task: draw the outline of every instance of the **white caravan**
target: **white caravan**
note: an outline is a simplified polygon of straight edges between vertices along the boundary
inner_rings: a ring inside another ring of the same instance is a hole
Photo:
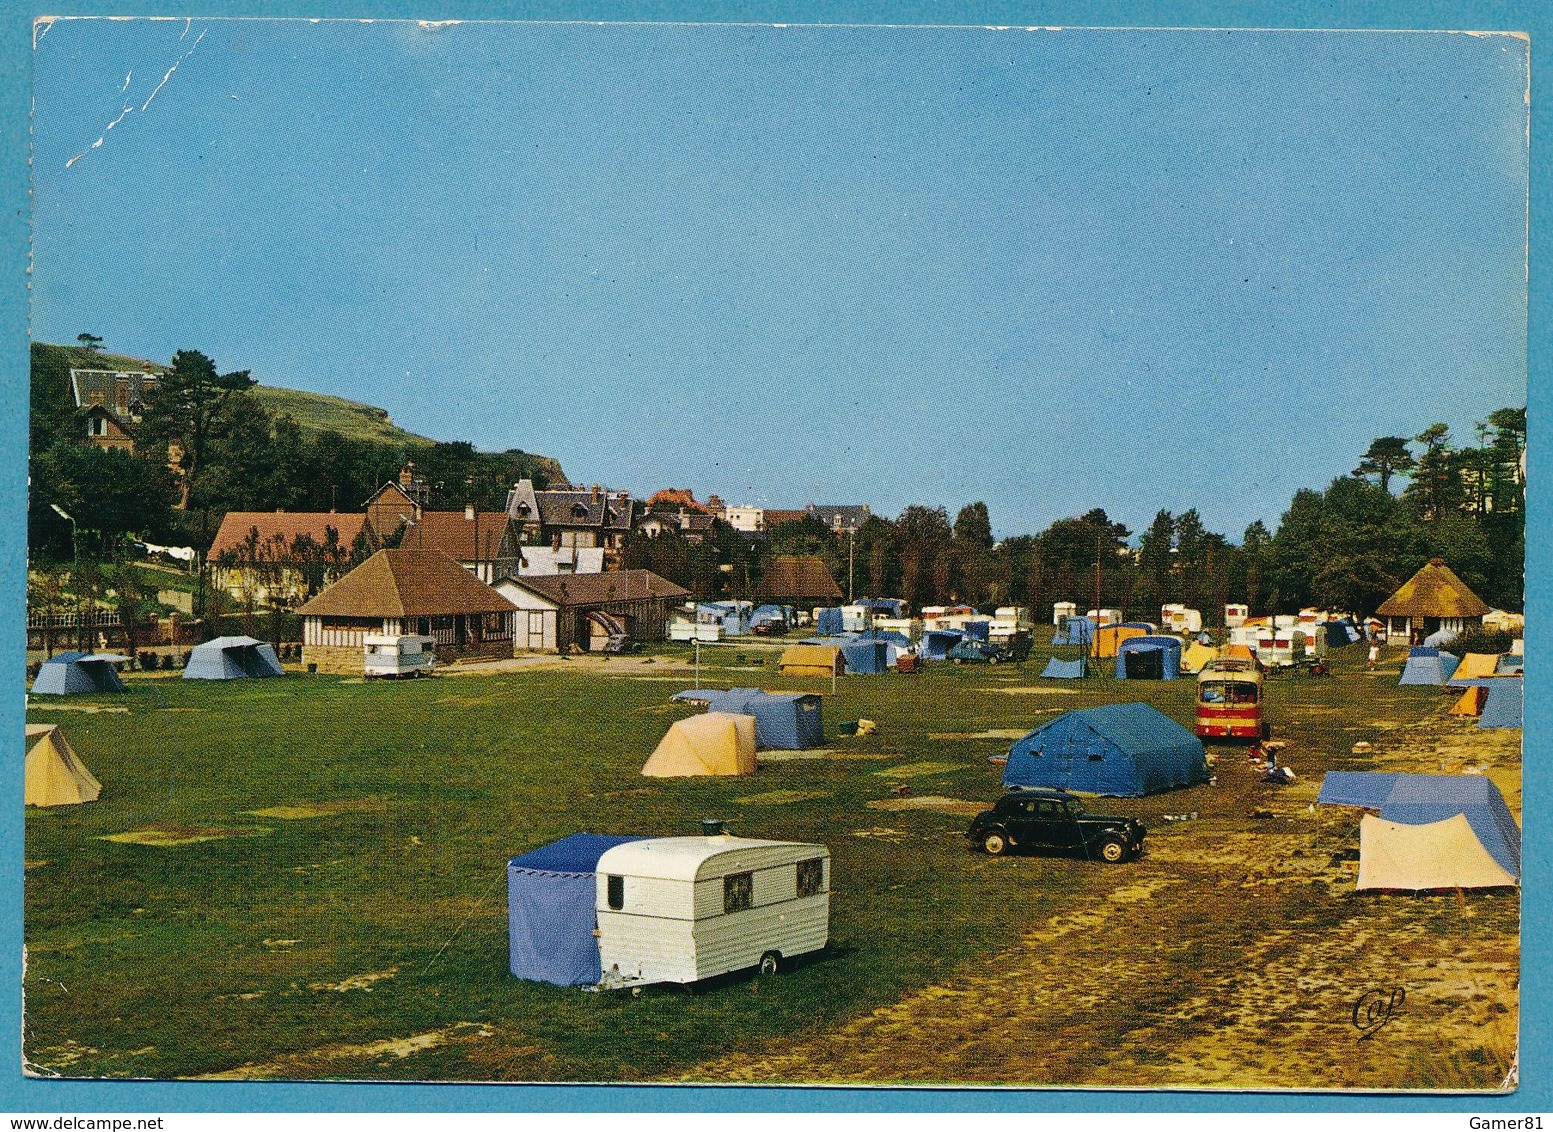
[[[363,637],[364,657],[364,673],[366,677],[412,677],[430,673],[435,665],[434,640],[431,636],[405,635],[367,634]]]
[[[670,982],[687,984],[751,966],[773,974],[788,960],[824,948],[828,941],[830,890],[830,852],[824,845],[745,839],[718,833],[712,836],[645,839],[616,846],[602,854],[596,868],[596,909],[603,988]]]

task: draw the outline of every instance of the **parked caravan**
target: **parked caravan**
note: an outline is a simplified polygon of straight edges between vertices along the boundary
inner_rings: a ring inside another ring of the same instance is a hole
[[[1262,711],[1263,676],[1254,660],[1221,658],[1210,661],[1198,675],[1195,733],[1200,739],[1221,738],[1242,738],[1255,740],[1267,737],[1268,732]]]
[[[600,985],[606,988],[667,982],[688,984],[755,966],[764,974],[774,974],[789,961],[827,946],[830,903],[830,852],[824,845],[747,839],[718,834],[700,837],[655,838],[623,844],[604,852],[596,864],[596,911],[603,976]]]
[[[1097,627],[1120,624],[1124,621],[1123,611],[1119,609],[1100,609],[1088,611],[1087,616]]]
[[[434,638],[429,636],[409,635],[366,634],[363,639],[365,676],[370,677],[413,677],[429,674],[435,665]]]
[[[1076,603],[1068,602],[1058,602],[1053,604],[1053,617],[1052,622],[1055,627],[1060,627],[1066,618],[1078,615]]]
[[[1225,604],[1224,609],[1224,623],[1227,628],[1237,628],[1243,624],[1249,616],[1249,606],[1244,604]]]
[[[1194,634],[1202,631],[1202,618],[1199,610],[1189,608],[1182,603],[1169,603],[1162,606],[1161,628],[1170,632],[1184,634],[1189,633]]]

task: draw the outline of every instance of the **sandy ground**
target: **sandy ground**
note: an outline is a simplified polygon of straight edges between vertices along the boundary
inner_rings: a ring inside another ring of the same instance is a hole
[[[1143,860],[1113,869],[1074,860],[1079,892],[1071,911],[1028,925],[1020,943],[985,963],[819,1035],[760,1051],[744,1051],[703,1063],[677,1079],[708,1082],[911,1083],[1291,1089],[1500,1088],[1512,1070],[1517,1030],[1519,949],[1514,894],[1386,895],[1354,892],[1355,864],[1328,847],[1346,845],[1353,815],[1314,804],[1316,780],[1276,794],[1252,794],[1250,769],[1224,764],[1219,774],[1266,814],[1254,833],[1214,819],[1174,823],[1153,831]],[[1483,732],[1430,722],[1395,732],[1376,756],[1383,769],[1460,772],[1485,767],[1519,817],[1519,732]],[[1358,1024],[1387,1002],[1391,1017],[1368,1036]],[[1032,862],[1006,858],[996,866],[1028,867]],[[1306,924],[1283,916],[1314,915]]]

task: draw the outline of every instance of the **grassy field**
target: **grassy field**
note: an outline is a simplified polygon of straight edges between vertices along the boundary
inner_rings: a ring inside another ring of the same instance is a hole
[[[380,408],[342,398],[276,386],[257,385],[251,390],[262,406],[274,413],[290,415],[306,431],[332,430],[348,438],[414,447],[433,444],[432,440],[404,430],[395,425],[387,412]]]
[[[691,682],[667,648],[655,664],[562,662],[521,671],[387,684],[314,677],[222,685],[132,677],[130,695],[29,706],[28,721],[58,721],[105,789],[97,804],[27,814],[25,1054],[36,1072],[74,1076],[344,1078],[394,1080],[823,1080],[1455,1088],[1497,1088],[1511,1065],[1515,1042],[1518,899],[1510,892],[1415,898],[1356,895],[1347,861],[1357,847],[1356,813],[1310,806],[1322,769],[1455,770],[1484,765],[1519,815],[1519,732],[1479,732],[1448,718],[1438,689],[1396,687],[1396,670],[1367,676],[1356,648],[1332,677],[1270,680],[1269,713],[1301,781],[1282,791],[1256,783],[1238,749],[1218,747],[1217,784],[1095,806],[1145,819],[1151,853],[1119,868],[1060,858],[990,859],[966,850],[964,813],[997,795],[1005,739],[976,733],[1032,727],[1065,709],[1138,698],[1189,724],[1192,682],[1037,681],[1044,656],[1013,668],[931,666],[923,677],[842,678],[838,687],[774,677],[774,653],[754,647],[718,652],[703,682],[826,691],[827,737],[843,719],[876,719],[875,735],[830,741],[833,758],[768,761],[752,779],[644,780],[637,772],[670,721],[689,712],[667,698]],[[511,855],[579,830],[657,835],[694,833],[702,816],[724,817],[735,834],[825,842],[833,851],[832,949],[776,979],[729,977],[697,993],[595,994],[522,982],[507,975],[504,861]],[[1362,1047],[1347,1019],[1351,1000],[1376,981],[1409,987],[1408,1015]],[[173,845],[103,840],[150,828]],[[940,809],[900,806],[941,797]]]

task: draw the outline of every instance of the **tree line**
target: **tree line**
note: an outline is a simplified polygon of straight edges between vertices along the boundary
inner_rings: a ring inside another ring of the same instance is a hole
[[[1368,615],[1431,557],[1440,556],[1491,606],[1516,611],[1523,609],[1525,409],[1496,410],[1474,428],[1474,443],[1457,445],[1445,424],[1433,424],[1413,437],[1377,437],[1350,474],[1334,479],[1324,491],[1298,490],[1274,532],[1258,519],[1236,541],[1207,528],[1195,507],[1178,514],[1162,509],[1138,536],[1100,508],[1054,522],[1041,532],[994,540],[988,507],[980,501],[962,506],[952,519],[944,507],[909,505],[894,520],[872,515],[853,535],[837,534],[812,516],[775,527],[758,543],[725,529],[699,546],[674,533],[628,542],[626,564],[650,568],[699,594],[747,597],[756,592],[760,575],[777,554],[820,556],[845,594],[902,597],[915,609],[927,604],[1023,605],[1042,615],[1057,601],[1073,601],[1083,608],[1117,608],[1154,621],[1164,603],[1180,602],[1219,622],[1225,603],[1243,602],[1262,613],[1313,606]]]

